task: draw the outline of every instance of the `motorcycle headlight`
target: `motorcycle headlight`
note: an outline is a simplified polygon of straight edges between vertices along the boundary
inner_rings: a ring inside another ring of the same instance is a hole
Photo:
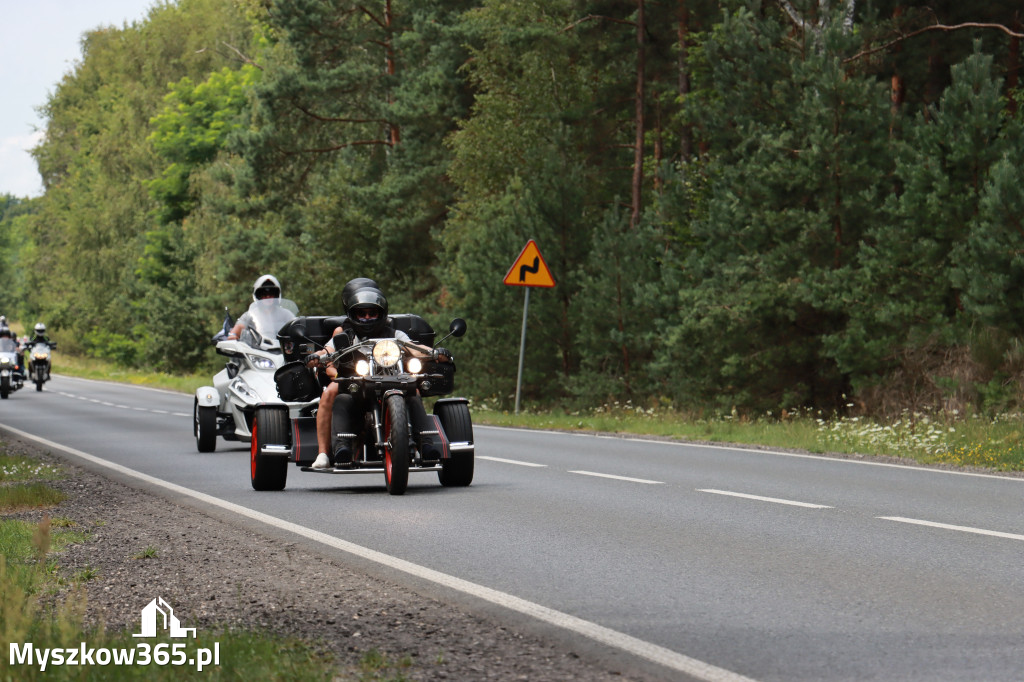
[[[34,358],[38,360],[42,360],[47,358],[47,355],[44,353],[34,353]]]
[[[416,374],[420,373],[422,369],[422,365],[421,361],[417,358],[411,358],[406,364],[406,368],[408,372],[412,374]]]
[[[386,339],[377,342],[373,349],[373,357],[377,364],[385,368],[390,368],[397,364],[401,357],[401,349],[396,341],[390,339]]]
[[[369,374],[370,370],[369,362],[365,359],[361,359],[357,361],[355,368],[356,373],[361,376],[366,376]]]
[[[0,359],[0,365],[8,365],[12,362],[11,361],[10,359],[5,357],[5,358]]]
[[[247,358],[250,364],[256,369],[267,370],[274,369],[274,363],[272,359],[254,355],[247,355]]]

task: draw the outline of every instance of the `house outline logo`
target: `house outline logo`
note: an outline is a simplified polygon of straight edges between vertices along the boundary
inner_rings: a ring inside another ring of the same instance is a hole
[[[189,636],[196,637],[196,628],[183,628],[178,618],[174,615],[172,607],[161,597],[157,597],[142,609],[141,617],[142,632],[132,636],[138,638],[147,638],[156,637],[159,624],[158,615],[162,616],[163,627],[171,638],[185,638]]]

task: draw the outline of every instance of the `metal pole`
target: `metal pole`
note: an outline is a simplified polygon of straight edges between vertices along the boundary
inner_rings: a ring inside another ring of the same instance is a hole
[[[520,352],[518,368],[515,402],[515,415],[518,415],[520,406],[520,397],[524,360],[527,324],[527,315],[528,311],[530,287],[526,286],[525,291],[524,306],[522,327]]]

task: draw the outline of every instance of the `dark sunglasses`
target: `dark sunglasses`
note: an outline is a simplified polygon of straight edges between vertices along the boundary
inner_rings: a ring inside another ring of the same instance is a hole
[[[256,290],[256,295],[258,299],[269,298],[275,298],[279,296],[278,290],[273,288],[261,288]]]
[[[371,308],[364,308],[362,309],[357,309],[354,311],[354,315],[357,319],[362,320],[368,320],[377,319],[379,316],[379,312]]]

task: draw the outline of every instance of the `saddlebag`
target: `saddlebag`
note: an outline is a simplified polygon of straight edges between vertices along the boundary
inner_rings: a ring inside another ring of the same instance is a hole
[[[456,368],[454,362],[448,362],[426,361],[424,365],[423,373],[429,375],[429,388],[424,388],[423,384],[420,385],[420,395],[424,397],[436,396],[449,394],[454,391],[454,377]]]
[[[280,398],[286,402],[308,402],[313,400],[321,394],[321,388],[312,370],[301,361],[293,361],[285,364],[275,372],[274,377]]]

